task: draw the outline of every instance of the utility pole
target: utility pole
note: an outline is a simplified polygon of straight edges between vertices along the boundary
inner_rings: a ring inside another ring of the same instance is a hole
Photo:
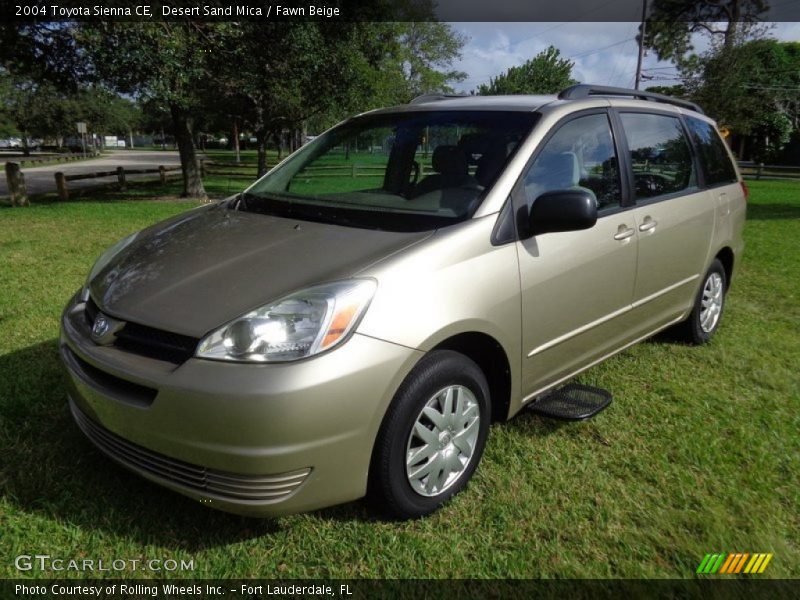
[[[644,41],[646,24],[647,0],[642,0],[642,12],[639,35],[638,38],[638,56],[635,79],[634,89],[639,89],[642,76],[642,66],[644,55]]]

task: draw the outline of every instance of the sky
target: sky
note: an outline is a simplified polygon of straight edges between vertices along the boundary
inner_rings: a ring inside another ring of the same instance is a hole
[[[452,27],[470,38],[462,52],[462,58],[454,64],[455,68],[468,74],[466,81],[452,85],[459,92],[469,92],[510,67],[519,65],[551,45],[560,50],[562,55],[574,61],[573,77],[583,83],[594,83],[623,87],[633,87],[637,58],[637,46],[635,38],[638,32],[638,23],[559,22],[517,23],[472,22],[468,23],[451,23]],[[672,85],[679,82],[668,78],[674,78],[676,71],[670,62],[659,62],[651,52],[644,59],[644,73],[655,78],[644,82],[645,88],[651,85]],[[800,22],[770,24],[769,35],[783,41],[800,41]],[[699,35],[695,46],[701,50],[707,45]]]

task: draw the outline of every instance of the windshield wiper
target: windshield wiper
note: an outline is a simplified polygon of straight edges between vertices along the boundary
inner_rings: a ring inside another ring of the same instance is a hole
[[[334,209],[307,204],[288,197],[277,194],[252,194],[242,193],[238,209],[247,212],[254,212],[262,214],[341,225],[358,226],[353,220],[342,215],[340,211]]]

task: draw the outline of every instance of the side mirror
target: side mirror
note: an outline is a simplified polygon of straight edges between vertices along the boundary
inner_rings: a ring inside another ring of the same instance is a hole
[[[597,220],[597,201],[591,192],[584,190],[558,190],[545,193],[536,198],[530,210],[528,221],[528,230],[531,235],[554,232],[574,231],[588,229],[594,226]]]

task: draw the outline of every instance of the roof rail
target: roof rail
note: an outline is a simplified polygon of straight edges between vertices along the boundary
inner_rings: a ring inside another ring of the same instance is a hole
[[[448,99],[449,98],[461,98],[470,97],[470,95],[464,94],[456,94],[434,93],[427,93],[416,97],[411,100],[408,104],[418,104]]]
[[[704,115],[703,111],[697,104],[690,101],[661,94],[641,90],[586,84],[577,84],[563,90],[558,94],[558,98],[564,100],[586,98],[590,96],[628,96],[633,98],[665,103],[689,109]]]

